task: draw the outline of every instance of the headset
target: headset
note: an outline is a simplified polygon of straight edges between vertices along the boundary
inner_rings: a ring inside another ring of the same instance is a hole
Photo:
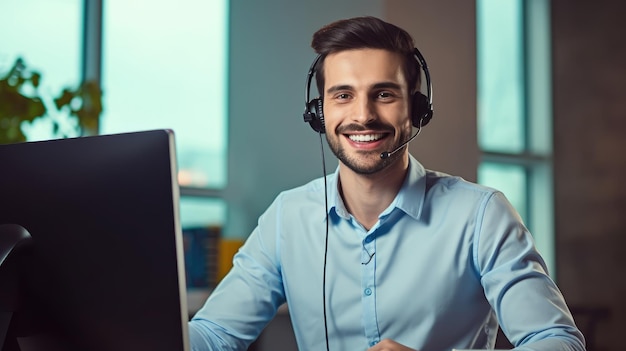
[[[418,66],[418,72],[423,71],[425,76],[427,96],[418,91],[413,94],[412,99],[412,108],[411,113],[412,125],[420,129],[424,126],[429,123],[433,115],[432,86],[428,67],[425,59],[418,49],[414,47],[413,55]],[[310,100],[310,90],[316,67],[322,56],[318,55],[314,60],[307,74],[305,89],[305,110],[303,114],[304,121],[309,124],[314,131],[318,133],[325,133],[325,125],[323,109],[323,101],[320,97]]]

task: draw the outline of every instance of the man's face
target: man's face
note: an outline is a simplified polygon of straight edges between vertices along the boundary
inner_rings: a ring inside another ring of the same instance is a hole
[[[374,174],[406,153],[400,151],[386,159],[381,159],[380,154],[386,151],[392,151],[409,138],[411,131],[411,122],[409,116],[409,93],[403,69],[403,60],[399,54],[379,49],[358,49],[343,51],[328,55],[324,62],[324,74],[325,80],[323,105],[327,139],[331,149],[342,163],[358,174]]]

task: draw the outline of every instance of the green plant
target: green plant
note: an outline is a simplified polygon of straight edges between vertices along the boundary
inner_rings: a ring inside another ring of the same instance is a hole
[[[26,136],[22,131],[24,123],[31,123],[38,119],[48,119],[51,123],[50,136],[59,137],[79,136],[97,133],[100,113],[102,112],[102,93],[98,83],[91,81],[86,81],[82,83],[75,89],[64,88],[58,96],[47,99],[39,93],[42,76],[38,71],[27,69],[23,59],[18,58],[6,75],[0,77],[0,144],[20,142],[26,141]],[[74,121],[72,130],[67,131],[67,127],[61,128],[58,116],[65,116]]]

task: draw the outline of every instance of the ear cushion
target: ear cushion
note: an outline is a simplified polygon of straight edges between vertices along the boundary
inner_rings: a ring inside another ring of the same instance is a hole
[[[430,105],[428,97],[423,94],[417,91],[413,96],[412,113],[412,122],[413,126],[419,128],[424,126],[429,123],[432,117],[433,113],[432,107]]]
[[[304,115],[304,120],[309,123],[312,129],[316,132],[321,133],[325,133],[325,127],[323,109],[323,101],[319,98],[315,98],[307,103],[307,110]]]

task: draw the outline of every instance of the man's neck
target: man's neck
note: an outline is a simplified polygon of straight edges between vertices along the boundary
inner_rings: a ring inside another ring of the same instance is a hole
[[[406,176],[408,169],[408,158],[406,155],[386,168],[375,174],[367,175],[358,174],[353,171],[344,165],[340,163],[339,177],[340,181],[339,190],[347,210],[356,218],[358,222],[368,230],[378,221],[378,216],[389,206],[396,196]]]

